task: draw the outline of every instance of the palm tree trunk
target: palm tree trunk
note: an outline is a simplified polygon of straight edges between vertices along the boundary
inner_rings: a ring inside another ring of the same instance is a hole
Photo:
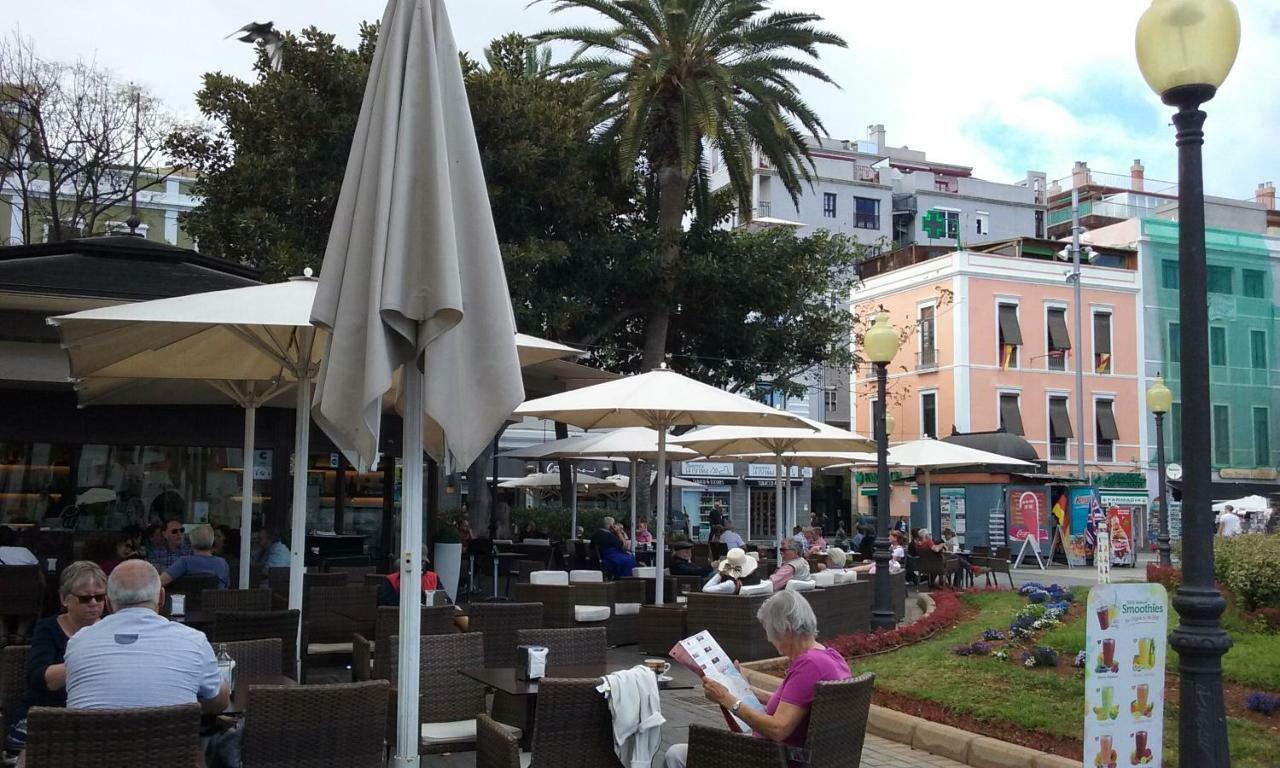
[[[675,293],[675,271],[674,266],[680,255],[680,241],[690,176],[682,171],[678,164],[670,164],[658,169],[659,187],[658,225],[661,234],[659,290],[647,315],[642,369],[646,371],[659,367],[665,360],[672,306]]]

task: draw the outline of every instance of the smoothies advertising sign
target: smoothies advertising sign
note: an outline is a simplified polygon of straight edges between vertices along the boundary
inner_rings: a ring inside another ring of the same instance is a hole
[[[1095,585],[1090,591],[1087,604],[1084,752],[1084,766],[1096,768],[1132,768],[1143,765],[1157,768],[1163,764],[1162,745],[1164,682],[1168,612],[1167,593],[1160,584],[1140,584]]]
[[[1048,542],[1048,531],[1044,521],[1047,509],[1046,494],[1042,487],[1036,488],[1009,488],[1009,500],[1008,535],[1011,542],[1020,543],[1029,536],[1038,547],[1040,541]]]

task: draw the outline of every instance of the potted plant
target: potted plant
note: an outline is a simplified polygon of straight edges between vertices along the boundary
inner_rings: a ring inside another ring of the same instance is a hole
[[[439,580],[439,584],[447,593],[451,601],[457,603],[457,592],[462,563],[462,541],[456,526],[450,522],[442,522],[435,530],[431,539],[432,547],[432,561]]]

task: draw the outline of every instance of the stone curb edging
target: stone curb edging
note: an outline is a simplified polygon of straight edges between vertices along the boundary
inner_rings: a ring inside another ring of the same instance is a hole
[[[867,731],[877,736],[908,745],[915,749],[938,755],[977,768],[1079,768],[1079,761],[1013,744],[873,704],[868,717]],[[741,663],[741,669],[750,684],[767,691],[774,691],[781,682],[780,678],[761,672],[758,668],[785,661],[784,657]],[[934,601],[924,593],[916,597],[925,617],[935,609]]]

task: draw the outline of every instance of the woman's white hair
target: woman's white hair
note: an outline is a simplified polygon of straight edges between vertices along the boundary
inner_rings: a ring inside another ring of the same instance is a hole
[[[775,593],[762,604],[757,613],[757,619],[762,626],[769,641],[776,644],[788,634],[816,639],[818,632],[817,619],[808,601],[797,592],[787,590]]]
[[[191,547],[197,550],[211,550],[215,542],[215,533],[212,527],[205,524],[194,529],[189,536]]]

